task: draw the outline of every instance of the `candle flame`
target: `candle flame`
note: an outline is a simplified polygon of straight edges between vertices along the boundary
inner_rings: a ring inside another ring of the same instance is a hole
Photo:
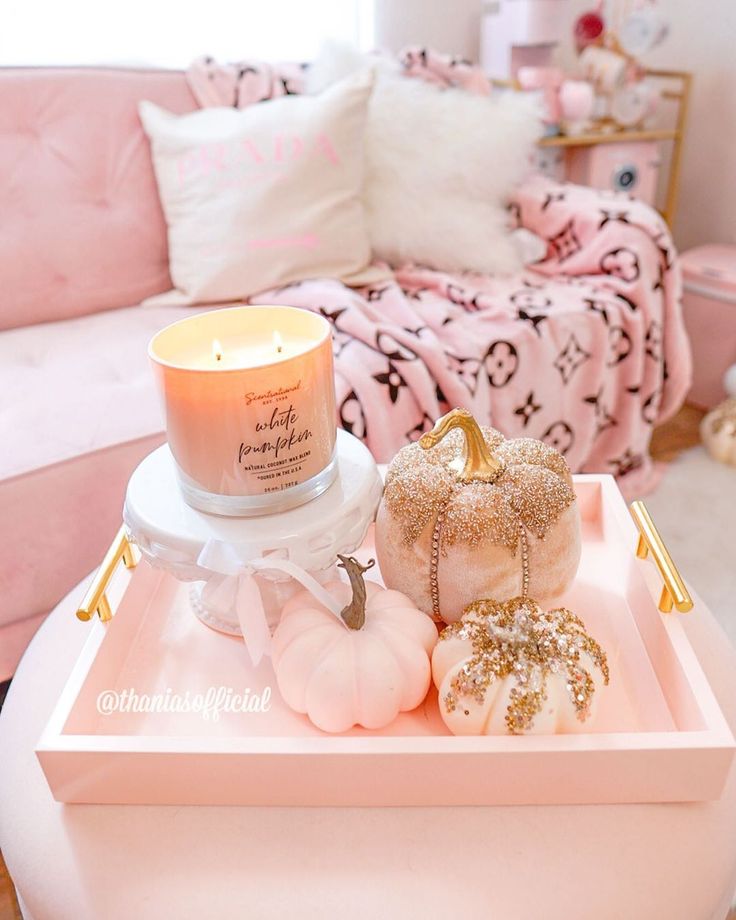
[[[273,334],[273,341],[276,352],[280,354],[283,350],[283,341],[281,335],[276,329]]]
[[[223,354],[223,349],[222,345],[218,339],[214,339],[212,343],[212,350],[213,358],[218,362],[222,360]]]

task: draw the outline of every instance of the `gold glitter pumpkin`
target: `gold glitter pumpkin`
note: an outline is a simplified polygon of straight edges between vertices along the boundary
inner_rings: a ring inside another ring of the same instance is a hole
[[[440,713],[447,727],[456,735],[543,733],[571,733],[589,730],[596,713],[598,694],[609,681],[609,671],[606,655],[575,614],[564,608],[545,611],[531,598],[518,597],[506,602],[478,601],[468,607],[461,620],[445,628],[441,634],[432,656],[433,679],[438,689]]]
[[[376,549],[385,585],[410,597],[419,608],[435,619],[451,623],[459,619],[464,609],[478,597],[503,601],[529,593],[544,603],[567,589],[577,571],[581,549],[580,520],[569,470],[560,452],[539,441],[527,438],[507,440],[493,428],[480,428],[467,410],[453,409],[417,442],[401,449],[390,464],[376,526]]]

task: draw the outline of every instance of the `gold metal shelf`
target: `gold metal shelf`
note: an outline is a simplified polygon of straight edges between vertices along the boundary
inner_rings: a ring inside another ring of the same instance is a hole
[[[647,75],[656,80],[662,87],[661,97],[676,104],[676,113],[673,127],[669,128],[615,130],[610,132],[602,130],[588,132],[577,136],[560,136],[543,138],[538,142],[541,147],[573,148],[616,143],[644,141],[671,141],[671,152],[665,202],[661,212],[670,229],[673,225],[678,200],[683,146],[685,136],[692,81],[692,75],[686,72],[665,70],[647,70]],[[518,82],[512,81],[505,84],[519,89]]]
[[[560,135],[544,137],[537,144],[542,147],[578,147],[639,141],[675,140],[679,133],[673,129],[633,129],[607,132],[594,132],[577,135]]]
[[[634,501],[630,507],[631,514],[639,531],[639,536],[636,552],[637,558],[644,559],[651,553],[664,583],[658,607],[660,611],[668,613],[675,609],[683,614],[693,609],[693,601],[678,570],[671,557],[647,509],[642,501]]]
[[[107,587],[121,559],[127,569],[135,568],[138,561],[132,545],[128,539],[124,526],[121,526],[113,542],[108,550],[86,595],[76,614],[77,618],[83,621],[89,621],[96,612],[102,622],[108,622],[112,617],[112,612],[106,594]]]

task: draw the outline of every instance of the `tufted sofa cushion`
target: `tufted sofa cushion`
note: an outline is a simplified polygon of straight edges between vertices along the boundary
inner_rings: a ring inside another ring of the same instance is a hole
[[[120,524],[124,491],[131,471],[144,456],[164,440],[162,415],[148,363],[146,344],[156,331],[188,314],[186,308],[165,307],[149,308],[132,307],[56,322],[4,331],[0,336],[0,599],[0,681],[12,673],[17,659],[43,616],[64,592],[96,565]]]
[[[69,320],[9,330],[0,335],[0,444],[0,482],[110,446],[163,431],[163,419],[147,354],[148,341],[161,328],[191,313],[186,307],[132,307]]]
[[[41,69],[0,69],[0,257],[0,330],[136,304],[147,296],[170,289],[165,226],[153,174],[149,146],[136,113],[140,99],[149,99],[179,114],[197,108],[182,72],[93,68]]]

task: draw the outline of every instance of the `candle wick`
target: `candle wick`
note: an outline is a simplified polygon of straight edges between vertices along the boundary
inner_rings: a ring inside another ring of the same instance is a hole
[[[282,347],[279,343],[276,348],[277,353],[282,353]]]
[[[222,357],[222,354],[218,352],[216,354],[216,359],[218,362],[221,361]]]

